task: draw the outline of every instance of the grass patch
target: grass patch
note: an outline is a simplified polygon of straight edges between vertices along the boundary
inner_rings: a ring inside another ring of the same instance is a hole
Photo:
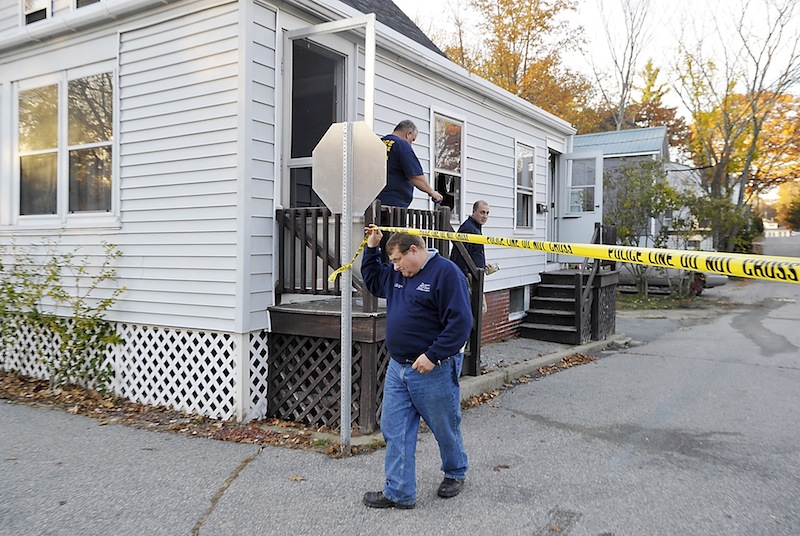
[[[621,311],[628,310],[676,309],[690,307],[696,298],[693,296],[679,296],[671,294],[652,294],[648,296],[644,296],[636,293],[625,293],[617,292],[616,300],[616,308]]]

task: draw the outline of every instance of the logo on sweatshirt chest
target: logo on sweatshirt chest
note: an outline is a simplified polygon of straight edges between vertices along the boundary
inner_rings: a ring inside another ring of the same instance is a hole
[[[416,289],[416,291],[430,293],[431,289],[431,285],[428,283],[423,282],[419,284],[419,285]]]

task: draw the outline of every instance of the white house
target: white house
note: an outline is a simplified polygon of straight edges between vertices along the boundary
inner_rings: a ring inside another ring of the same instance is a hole
[[[114,243],[122,253],[117,260],[118,284],[127,288],[107,316],[124,341],[112,357],[116,393],[131,400],[168,406],[216,418],[247,419],[268,398],[266,362],[279,255],[275,221],[278,208],[312,205],[311,151],[331,122],[370,121],[376,134],[388,133],[399,120],[411,118],[421,130],[415,146],[427,176],[450,186],[459,223],[476,199],[488,200],[492,213],[484,234],[557,241],[588,241],[599,204],[566,202],[595,187],[596,170],[570,183],[572,126],[448,61],[389,0],[0,0],[0,244],[36,244],[51,238],[67,250],[77,246],[99,259],[101,242]],[[538,252],[487,247],[487,258],[503,268],[486,282],[486,290],[506,300],[506,317],[522,314],[531,285],[557,260]],[[31,357],[6,351],[3,367],[39,377],[46,373]],[[431,208],[420,194],[411,207]],[[440,159],[445,144],[450,159]],[[376,12],[377,22],[364,13]]]

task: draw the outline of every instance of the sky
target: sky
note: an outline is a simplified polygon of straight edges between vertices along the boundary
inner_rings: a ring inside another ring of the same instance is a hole
[[[698,37],[720,33],[714,26],[714,14],[723,14],[717,20],[729,20],[731,11],[744,0],[650,0],[648,19],[649,35],[638,70],[642,68],[647,59],[652,58],[655,66],[662,70],[660,82],[669,83],[668,68],[676,56],[678,37],[683,35],[683,42],[691,43]],[[567,15],[570,21],[583,27],[589,53],[584,55],[576,53],[565,56],[571,67],[592,77],[593,67],[608,72],[612,64],[607,34],[618,35],[617,49],[621,47],[627,34],[619,16],[622,0],[578,0],[578,11]],[[470,0],[393,0],[399,7],[426,32],[453,28],[449,14],[453,5],[466,5]],[[769,0],[750,0],[750,13],[754,31],[761,18],[762,5]],[[664,102],[681,110],[682,106],[676,92],[668,92]],[[796,29],[800,27],[800,11],[795,20]],[[711,44],[705,44],[704,52],[714,49]],[[603,20],[610,21],[607,32]],[[462,13],[469,13],[462,8]]]

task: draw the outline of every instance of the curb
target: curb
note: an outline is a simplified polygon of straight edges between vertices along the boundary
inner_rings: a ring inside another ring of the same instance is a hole
[[[537,371],[538,368],[552,365],[560,362],[565,357],[575,354],[592,354],[603,350],[615,344],[623,345],[630,341],[630,338],[621,333],[617,333],[604,340],[594,341],[528,360],[485,374],[475,377],[464,377],[460,378],[461,402],[467,401],[472,397],[497,389],[507,384],[511,384],[514,380]],[[383,441],[383,434],[379,431],[372,434],[352,438],[352,445],[365,445]]]
[[[502,369],[475,377],[462,377],[460,381],[461,391],[461,402],[467,401],[472,397],[497,389],[523,376],[534,373],[538,368],[552,365],[558,363],[565,357],[575,354],[591,354],[601,351],[614,344],[623,344],[631,339],[620,333],[613,335],[606,339],[587,343],[511,365]]]

